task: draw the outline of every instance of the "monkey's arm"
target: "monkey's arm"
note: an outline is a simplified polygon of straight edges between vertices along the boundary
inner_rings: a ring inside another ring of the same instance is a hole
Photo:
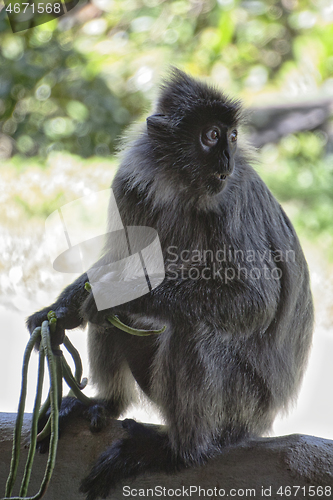
[[[146,316],[157,320],[156,328],[170,322],[170,318],[176,324],[195,324],[202,321],[218,327],[222,330],[247,336],[258,330],[266,329],[276,314],[280,288],[279,284],[275,281],[271,283],[272,287],[266,297],[258,291],[250,288],[246,283],[233,281],[232,286],[219,280],[210,280],[172,279],[168,275],[159,286],[143,296],[112,308],[98,311],[92,294],[88,295],[82,307],[82,314],[86,320],[99,325],[110,326],[107,317],[113,314],[118,316],[127,324],[128,315]],[[110,282],[108,294],[113,289]],[[238,314],[240,309],[243,314]]]
[[[54,303],[48,306],[28,317],[26,322],[30,335],[36,327],[41,326],[42,322],[47,320],[47,313],[51,310],[55,312],[57,318],[56,329],[52,336],[52,340],[55,345],[62,343],[66,329],[72,329],[85,324],[88,318],[84,318],[81,312],[82,306],[89,293],[85,288],[85,283],[89,281],[88,273],[84,273],[72,283],[65,288]],[[90,269],[89,277],[101,275],[102,277],[104,273],[103,268],[112,258],[112,253],[107,253],[100,258]]]

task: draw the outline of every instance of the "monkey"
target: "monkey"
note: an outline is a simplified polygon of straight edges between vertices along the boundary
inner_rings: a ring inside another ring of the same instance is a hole
[[[154,430],[128,418],[122,422],[129,435],[113,443],[97,460],[90,473],[82,482],[81,489],[88,500],[107,497],[118,482],[145,472],[174,472],[186,467],[202,465],[230,445],[269,433],[276,415],[287,408],[297,395],[307,363],[313,332],[313,307],[308,267],[297,235],[285,212],[253,167],[252,156],[248,146],[239,144],[238,137],[244,114],[241,102],[228,96],[219,89],[173,68],[161,87],[153,113],[141,127],[136,136],[125,148],[112,187],[124,227],[147,226],[157,230],[164,259],[165,277],[159,285],[140,297],[104,310],[98,310],[93,295],[86,292],[84,285],[88,279],[86,272],[65,289],[51,306],[28,317],[27,324],[30,332],[44,320],[50,308],[56,312],[58,320],[53,339],[55,344],[62,341],[65,330],[88,324],[88,347],[91,376],[98,389],[98,396],[88,411],[92,430],[102,428],[105,412],[117,419],[134,399],[136,384],[158,407],[166,423],[166,429]],[[166,329],[158,335],[136,337],[119,330],[106,319],[109,314],[115,314],[125,323],[135,328]],[[64,398],[60,411],[60,420],[72,412],[84,410],[75,398]],[[113,260],[115,251],[107,234],[103,264]],[[113,295],[112,284],[103,292]]]

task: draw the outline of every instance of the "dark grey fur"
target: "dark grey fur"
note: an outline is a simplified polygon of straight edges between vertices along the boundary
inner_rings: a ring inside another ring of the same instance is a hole
[[[313,326],[313,312],[308,270],[297,236],[286,214],[249,163],[246,154],[231,140],[241,118],[240,103],[175,69],[169,80],[163,85],[155,111],[137,138],[125,151],[120,167],[112,185],[124,226],[150,226],[158,231],[165,260],[166,277],[162,284],[143,297],[112,309],[125,323],[141,328],[159,328],[166,323],[167,329],[157,337],[133,337],[112,327],[104,320],[109,311],[97,312],[93,299],[83,288],[88,276],[84,275],[64,290],[54,304],[27,319],[30,331],[44,319],[51,307],[59,317],[56,341],[60,341],[64,330],[89,321],[89,349],[92,377],[113,416],[119,416],[133,399],[135,379],[144,391],[159,407],[167,422],[167,434],[157,434],[132,421],[124,421],[130,437],[115,443],[99,459],[82,486],[88,500],[106,496],[118,481],[145,471],[173,470],[193,464],[200,464],[220,451],[222,447],[253,435],[258,436],[269,431],[277,413],[287,408],[299,389],[309,352]],[[215,145],[214,133],[203,134],[213,126],[219,126],[220,135]],[[219,249],[226,251],[227,259],[217,258]],[[71,406],[67,399],[64,404],[65,409]],[[200,277],[193,280],[194,270]],[[111,259],[112,250],[106,249]]]

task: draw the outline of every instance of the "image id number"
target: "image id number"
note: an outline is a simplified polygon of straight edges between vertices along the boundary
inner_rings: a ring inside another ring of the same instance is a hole
[[[50,14],[52,13],[57,14],[61,13],[61,3],[41,3],[36,4],[32,3],[33,4],[27,3],[9,3],[7,7],[6,6],[6,11],[11,14],[16,13],[14,14],[24,13],[29,9],[31,9],[32,13],[45,13]]]
[[[324,498],[331,497],[332,490],[332,486],[302,486],[304,487],[298,486],[287,486],[283,487],[281,486],[275,493],[283,498],[288,497],[296,497],[298,494],[300,498],[302,495],[304,498],[311,497],[317,498],[322,497]]]

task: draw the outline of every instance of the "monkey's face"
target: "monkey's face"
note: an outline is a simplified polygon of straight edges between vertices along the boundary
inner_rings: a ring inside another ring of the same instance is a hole
[[[227,107],[223,103],[219,103],[214,106],[197,107],[180,121],[177,125],[177,134],[179,143],[178,166],[181,170],[188,187],[194,189],[200,195],[215,195],[226,187],[235,167],[235,157],[237,149],[237,121]]]
[[[150,116],[147,120],[148,135],[154,142],[153,149],[157,160],[163,161],[163,170],[169,170],[174,181],[195,195],[215,195],[225,188],[234,169],[237,146],[237,123],[232,113],[228,114],[224,105],[220,105],[214,112],[210,109],[200,107],[182,117],[177,123],[168,116],[160,114]],[[224,120],[219,119],[221,115]]]
[[[235,158],[237,146],[237,127],[241,117],[241,102],[229,98],[219,91],[195,80],[179,70],[174,69],[170,80],[164,83],[157,105],[156,113],[147,119],[147,132],[150,140],[149,155],[153,160],[152,165],[155,173],[162,171],[164,180],[166,179],[174,186],[189,194],[192,199],[207,195],[214,196],[226,187],[235,167]]]
[[[225,186],[229,176],[233,173],[235,161],[234,159],[237,145],[237,129],[233,126],[227,126],[218,120],[203,127],[199,133],[199,148],[198,155],[203,166],[203,171],[206,175],[206,180],[205,184],[208,192],[212,194],[216,193],[222,190]]]

